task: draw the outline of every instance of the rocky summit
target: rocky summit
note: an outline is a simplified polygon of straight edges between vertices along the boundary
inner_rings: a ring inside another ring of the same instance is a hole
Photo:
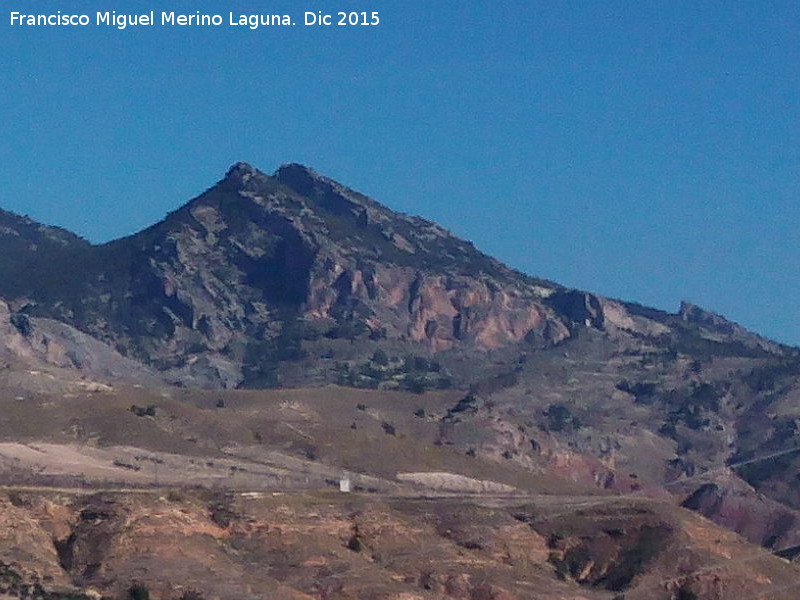
[[[97,246],[66,231],[0,210],[0,562],[0,596],[18,598],[231,598],[510,600],[526,598],[710,600],[796,597],[800,554],[800,351],[765,338],[687,301],[673,313],[570,288],[515,271],[432,222],[399,213],[302,165],[286,164],[270,175],[239,162],[208,190],[144,231]]]

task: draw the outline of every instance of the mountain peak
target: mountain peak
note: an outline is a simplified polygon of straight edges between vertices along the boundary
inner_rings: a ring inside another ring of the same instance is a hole
[[[321,177],[318,173],[311,168],[300,163],[288,162],[289,163],[284,163],[275,171],[275,176],[278,177],[283,173],[290,173],[292,172],[303,173],[309,176]]]
[[[231,166],[226,173],[225,178],[227,180],[231,179],[240,180],[245,180],[255,175],[260,173],[260,171],[247,162],[239,161]]]
[[[313,196],[325,195],[325,192],[330,192],[334,187],[339,189],[336,191],[344,190],[344,186],[333,180],[320,174],[309,167],[298,163],[284,163],[275,171],[274,176],[278,181],[287,186],[304,195]]]

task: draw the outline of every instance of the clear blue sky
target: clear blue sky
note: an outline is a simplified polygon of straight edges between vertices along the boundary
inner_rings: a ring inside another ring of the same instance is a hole
[[[305,163],[402,211],[431,218],[516,268],[573,286],[674,311],[684,297],[772,337],[800,345],[800,4],[792,1],[706,2],[569,2],[529,0],[279,0],[185,1],[15,0],[2,8],[0,27],[0,206],[72,230],[97,243],[128,234],[154,222],[218,180],[233,161],[245,160],[269,172],[288,160]],[[384,24],[374,29],[193,30],[21,30],[8,27],[8,11],[151,10],[301,13],[306,10],[379,10]]]

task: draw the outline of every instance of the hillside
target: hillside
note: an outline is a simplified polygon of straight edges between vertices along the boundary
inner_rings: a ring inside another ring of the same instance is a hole
[[[112,390],[67,392],[60,396],[40,393],[5,400],[0,435],[0,507],[0,588],[12,598],[135,598],[144,591],[153,599],[202,598],[374,598],[446,600],[556,598],[573,600],[635,598],[724,600],[731,597],[792,599],[800,569],[662,497],[634,494],[623,495],[572,481],[543,461],[534,469],[436,444],[439,430],[457,396],[450,392],[423,395],[336,388],[305,390],[212,392],[119,386]],[[340,478],[349,477],[355,486],[352,495],[334,491]],[[137,414],[130,406],[153,407]]]

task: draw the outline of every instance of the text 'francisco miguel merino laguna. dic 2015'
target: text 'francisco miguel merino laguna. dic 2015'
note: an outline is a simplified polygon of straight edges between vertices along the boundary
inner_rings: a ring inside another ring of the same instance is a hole
[[[76,27],[99,26],[114,27],[121,30],[131,27],[148,27],[152,26],[173,27],[217,27],[224,26],[256,29],[266,26],[293,26],[299,24],[307,26],[328,26],[332,25],[367,26],[379,25],[380,19],[377,12],[359,12],[328,14],[317,12],[306,12],[298,23],[288,14],[242,14],[230,12],[226,18],[219,14],[162,12],[151,11],[139,14],[118,13],[114,11],[97,12],[93,18],[88,14],[68,14],[59,12],[48,14],[28,14],[17,12],[10,12],[10,25],[24,27]]]

